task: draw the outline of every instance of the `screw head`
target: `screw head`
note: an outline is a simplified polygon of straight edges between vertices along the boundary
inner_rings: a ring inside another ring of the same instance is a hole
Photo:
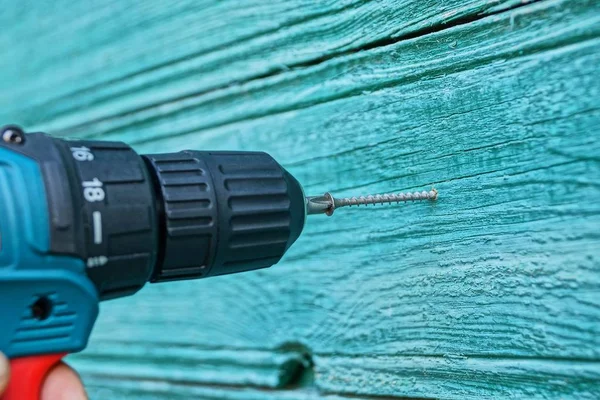
[[[335,200],[333,196],[330,192],[326,192],[324,196],[328,201],[330,205],[330,207],[326,210],[325,214],[328,216],[332,216],[335,210]]]
[[[23,130],[19,127],[15,126],[7,126],[2,129],[0,134],[2,139],[5,143],[21,145],[25,142],[25,134]]]

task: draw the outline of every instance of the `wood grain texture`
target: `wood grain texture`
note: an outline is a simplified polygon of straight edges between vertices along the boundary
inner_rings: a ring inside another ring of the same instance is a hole
[[[31,47],[7,46],[8,57],[23,62],[7,63],[5,87],[12,87],[15,78],[24,84],[12,99],[1,104],[3,109],[30,125],[43,124],[43,129],[59,132],[66,128],[70,134],[78,132],[87,133],[91,124],[97,130],[104,126],[98,122],[108,120],[115,124],[130,114],[149,113],[156,116],[156,111],[172,103],[181,106],[210,91],[320,62],[326,59],[363,50],[380,42],[391,41],[475,15],[501,10],[518,2],[514,0],[470,1],[388,1],[330,0],[321,2],[301,1],[296,2],[255,0],[244,2],[242,7],[237,1],[213,2],[182,1],[174,7],[162,7],[158,1],[134,5],[113,0],[101,1],[97,9],[88,10],[86,5],[72,7],[70,2],[64,0],[31,12],[26,4],[4,13],[0,21],[10,25],[11,21],[25,18],[23,40],[34,40],[39,48],[53,47],[57,41],[66,44],[54,51],[31,57]],[[77,20],[58,29],[51,22],[34,30],[30,29],[43,14],[53,11],[56,17]],[[72,68],[72,56],[78,57],[78,68]],[[70,40],[82,34],[85,40]],[[58,13],[62,8],[67,9],[64,15]],[[9,39],[16,37],[22,32],[17,31]]]
[[[333,218],[315,217],[281,264],[269,270],[202,281],[150,286],[134,297],[105,304],[89,350],[72,359],[97,398],[161,399],[166,398],[272,399],[353,398],[599,398],[600,384],[600,145],[597,140],[600,123],[600,5],[597,1],[484,2],[389,1],[367,2],[250,2],[238,8],[235,2],[182,2],[170,9],[151,0],[132,13],[126,4],[105,0],[81,22],[79,8],[39,10],[51,20],[64,13],[68,23],[58,31],[43,23],[38,32],[54,32],[54,40],[25,27],[30,46],[10,49],[12,64],[23,65],[34,48],[41,54],[30,68],[3,67],[0,86],[15,88],[14,95],[0,97],[0,117],[66,136],[125,140],[143,152],[176,151],[184,148],[265,150],[275,156],[315,195],[328,190],[341,195],[435,188],[441,193],[437,204],[415,204],[397,208],[348,209]],[[79,34],[82,38],[52,48],[48,42]],[[16,33],[0,33],[0,45],[7,46]],[[35,14],[15,7],[12,12],[34,20]]]
[[[86,380],[86,387],[91,398],[107,399],[156,400],[186,400],[191,399],[214,400],[312,400],[316,399],[333,400],[368,400],[373,398],[368,396],[353,395],[349,397],[337,395],[324,395],[313,389],[279,390],[209,386],[199,386],[141,380],[137,381],[116,380],[104,377],[91,377]],[[391,399],[388,397],[375,397],[381,400]]]

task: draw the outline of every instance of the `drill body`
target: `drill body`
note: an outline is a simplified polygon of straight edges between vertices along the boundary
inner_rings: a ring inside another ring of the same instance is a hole
[[[65,141],[41,133],[25,134],[16,127],[7,127],[0,134],[0,350],[13,361],[29,360],[29,367],[35,366],[37,356],[69,354],[85,348],[97,316],[100,301],[133,295],[147,283],[208,277],[268,267],[278,262],[302,231],[306,214],[305,198],[301,187],[293,177],[267,154],[251,152],[187,152],[141,156],[124,143],[95,141]],[[4,399],[26,398],[19,394],[28,385],[13,377]]]

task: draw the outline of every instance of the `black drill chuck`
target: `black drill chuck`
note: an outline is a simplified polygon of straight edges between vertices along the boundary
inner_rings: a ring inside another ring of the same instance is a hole
[[[301,185],[268,154],[253,152],[211,152],[186,151],[178,153],[143,156],[153,179],[160,218],[158,228],[161,245],[158,260],[151,279],[154,282],[215,276],[269,267],[278,262],[286,251],[300,235],[305,221],[305,203]]]
[[[97,287],[101,300],[135,294],[147,281],[156,282],[207,277],[269,267],[278,262],[302,232],[306,214],[305,198],[300,184],[268,154],[255,152],[216,152],[186,151],[178,153],[141,156],[124,143],[96,141],[69,141],[53,138],[44,134],[28,134],[15,150],[38,161],[45,182],[50,220],[50,250],[52,254],[75,256],[84,260],[90,278]]]

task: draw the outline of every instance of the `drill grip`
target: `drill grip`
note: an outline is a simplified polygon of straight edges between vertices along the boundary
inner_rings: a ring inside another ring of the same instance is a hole
[[[10,360],[11,372],[10,380],[6,390],[0,398],[0,400],[40,400],[42,387],[45,380],[51,369],[57,365],[66,354],[50,354],[52,355],[34,356],[17,358]]]

